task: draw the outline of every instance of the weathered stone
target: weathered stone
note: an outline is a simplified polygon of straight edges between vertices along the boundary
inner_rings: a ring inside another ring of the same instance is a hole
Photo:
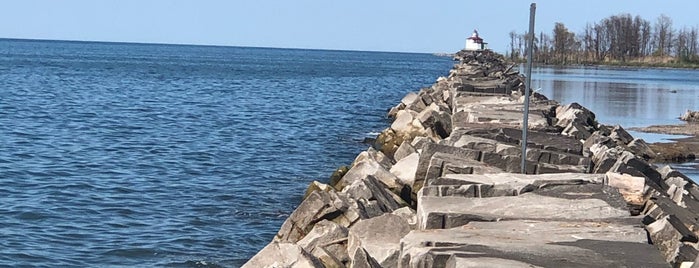
[[[525,262],[499,258],[489,257],[474,257],[468,256],[462,257],[463,255],[452,254],[446,262],[445,268],[480,268],[497,267],[520,268],[538,268],[542,266],[536,266]]]
[[[368,148],[367,150],[360,153],[358,155],[353,162],[353,166],[360,162],[365,161],[372,161],[377,163],[383,168],[387,170],[391,168],[394,163],[392,160],[383,153],[373,148]]]
[[[605,184],[617,188],[624,199],[628,204],[638,206],[642,206],[645,202],[644,194],[646,177],[638,177],[625,174],[616,173],[612,172],[605,173]]]
[[[335,189],[329,185],[321,183],[317,181],[312,181],[307,188],[303,197],[304,200],[311,194],[315,191],[320,191],[327,192]]]
[[[354,165],[342,178],[335,186],[335,189],[340,190],[356,181],[368,176],[372,176],[379,180],[389,189],[395,193],[399,194],[403,187],[401,180],[392,173],[377,162],[372,159],[367,159],[365,160],[354,164]]]
[[[473,222],[457,228],[432,230],[413,230],[401,240],[401,250],[400,267],[449,267],[455,262],[465,265],[479,261],[478,266],[451,266],[458,267],[513,267],[525,262],[530,267],[669,267],[660,254],[653,246],[648,244],[645,231],[636,225],[637,219],[624,219],[609,221],[584,220],[578,221],[541,221],[519,220],[492,222]]]
[[[400,198],[396,196],[383,187],[377,179],[370,175],[368,175],[360,179],[345,187],[342,192],[346,194],[351,198],[358,201],[360,205],[360,210],[364,211],[368,217],[374,217],[387,212],[391,212],[402,206],[399,204]]]
[[[349,231],[348,250],[353,256],[357,250],[363,250],[382,267],[397,267],[398,259],[400,252],[400,239],[410,232],[410,227],[407,221],[400,216],[389,214],[385,214],[380,216],[358,222]]]
[[[667,180],[668,178],[675,177],[680,177],[690,182],[690,178],[678,171],[673,169],[673,168],[668,165],[666,165],[662,167],[657,169],[657,171],[661,174],[662,178],[662,179]]]
[[[271,242],[246,263],[241,267],[246,268],[254,268],[263,267],[267,268],[286,267],[324,267],[322,263],[312,255],[298,245],[290,243]]]
[[[329,183],[330,186],[335,187],[337,184],[345,174],[349,171],[349,167],[345,166],[341,166],[333,172],[334,173],[330,176]],[[309,193],[308,190],[304,196],[304,200],[306,198]]]
[[[594,164],[593,172],[602,174],[607,172],[611,170],[617,162],[622,152],[616,148],[609,148],[605,146],[601,145],[594,145],[590,148],[593,152],[592,160]]]
[[[563,189],[559,193],[551,192],[546,193],[547,187],[540,191],[525,193],[518,196],[509,196],[484,198],[443,197],[419,196],[417,213],[419,229],[443,229],[456,227],[472,221],[514,220],[518,219],[535,220],[600,220],[610,218],[629,216],[625,202],[610,204],[609,198],[614,199],[614,195],[604,192],[599,187],[586,192],[581,185],[579,189],[573,190],[560,186],[551,189],[559,188]],[[569,196],[569,192],[575,194]]]
[[[431,129],[438,137],[445,138],[449,136],[452,130],[451,115],[446,111],[442,111],[442,108],[435,103],[433,103],[417,115],[417,119],[422,125],[423,129]]]
[[[394,154],[394,159],[395,161],[399,161],[404,158],[414,153],[417,153],[417,150],[411,145],[410,141],[403,141],[399,147],[397,149]]]
[[[432,162],[432,157],[437,153],[441,153],[445,155],[451,155],[453,159],[463,159],[478,160],[481,152],[469,149],[459,148],[431,143],[424,143],[421,149],[420,158],[415,176],[415,181],[412,186],[412,195],[414,199],[417,196],[417,192],[423,185],[428,173],[430,165]]]
[[[327,250],[323,247],[317,247],[310,253],[315,257],[322,263],[324,268],[345,268],[347,263],[351,262],[348,256],[346,260],[339,259],[333,255]],[[346,250],[346,239],[342,244],[344,248],[344,255],[347,255]]]
[[[450,142],[450,146],[465,148],[472,149],[480,151],[492,152],[496,152],[498,141],[493,140],[465,134],[459,136],[457,140]]]
[[[571,122],[570,124],[565,127],[561,133],[564,135],[573,137],[576,139],[580,140],[584,140],[588,138],[592,135],[591,132],[588,127],[579,122]]]
[[[625,145],[631,142],[634,138],[625,130],[620,125],[616,125],[611,131],[611,133],[609,137],[621,144]]]
[[[353,255],[352,260],[349,266],[349,268],[383,268],[377,261],[370,256],[369,255],[363,248],[357,248],[359,249],[355,250]]]
[[[654,158],[656,154],[655,153],[648,145],[643,139],[639,139],[637,138],[628,143],[628,148],[630,151],[638,156],[643,158],[644,160],[648,160]]]
[[[696,249],[693,249],[694,253],[694,258],[689,258],[685,255],[679,254],[684,242],[698,243],[696,235],[687,229],[677,218],[672,215],[669,215],[658,220],[646,226],[646,228],[653,243],[660,251],[667,262],[672,264],[679,263],[686,261],[693,261],[696,256]]]
[[[693,122],[695,122],[699,121],[699,111],[695,111],[687,110],[684,114],[680,116],[680,119],[684,121]]]
[[[406,206],[393,211],[392,214],[395,215],[402,217],[409,225],[411,230],[412,230],[416,229],[417,225],[417,220],[416,211],[411,208]]]
[[[315,224],[311,232],[309,233],[301,240],[297,244],[303,248],[307,252],[309,252],[317,258],[327,267],[340,265],[349,261],[347,250],[346,240],[348,235],[348,229],[345,227],[333,222],[327,220],[323,220]]]
[[[420,157],[419,153],[415,153],[403,158],[396,163],[389,171],[396,176],[401,182],[401,184],[406,185],[412,186],[414,182],[415,178],[415,174],[417,169]]]
[[[410,92],[406,94],[401,101],[401,103],[405,105],[405,106],[410,105],[418,99],[418,94],[414,92]]]
[[[359,219],[360,215],[353,214],[345,216],[342,215],[351,210],[352,202],[346,197],[332,190],[330,191],[314,191],[295,209],[282,225],[278,233],[275,237],[275,241],[296,243],[312,230],[314,225],[321,220],[333,220],[339,217],[348,217],[347,221],[353,222]]]
[[[556,125],[561,128],[565,128],[574,123],[578,123],[580,127],[592,126],[596,125],[595,122],[595,115],[590,111],[586,108],[577,103],[572,103],[565,106],[560,106],[556,108],[556,116],[557,120]]]
[[[650,164],[627,151],[624,151],[614,165],[609,171],[620,173],[629,174],[633,176],[641,176],[647,178],[647,185],[661,192],[667,192],[669,186],[664,182],[660,173],[653,168]]]
[[[527,174],[542,174],[561,173],[569,173],[573,172],[578,173],[586,173],[589,168],[588,166],[574,165],[556,164],[540,163],[533,166],[535,170],[531,173],[528,171]],[[529,170],[529,165],[527,169]]]
[[[611,148],[617,146],[611,138],[610,138],[601,131],[595,131],[595,132],[591,134],[591,136],[586,139],[583,144],[583,149],[584,155],[591,156],[592,150],[591,152],[591,147],[595,145],[603,146],[607,148]]]

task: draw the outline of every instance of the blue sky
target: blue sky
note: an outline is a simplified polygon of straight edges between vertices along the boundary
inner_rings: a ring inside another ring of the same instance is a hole
[[[227,0],[17,0],[4,2],[0,11],[0,38],[17,38],[164,43],[357,50],[416,52],[455,52],[462,48],[465,39],[476,28],[495,51],[504,52],[507,48],[509,31],[524,32],[527,28],[530,1],[500,0],[468,1],[363,0],[343,1],[319,0]],[[563,22],[571,31],[580,32],[587,22],[595,22],[607,16],[622,13],[638,14],[652,22],[662,13],[672,17],[675,27],[699,25],[699,1],[654,1],[590,0],[582,1],[538,0],[536,32],[550,32],[555,22]]]

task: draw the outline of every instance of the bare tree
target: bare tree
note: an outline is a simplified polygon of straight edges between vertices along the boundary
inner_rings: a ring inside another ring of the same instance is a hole
[[[658,56],[665,56],[671,54],[673,37],[672,20],[671,18],[663,14],[658,17],[655,24],[654,29],[655,29],[654,42],[655,50],[654,54]]]

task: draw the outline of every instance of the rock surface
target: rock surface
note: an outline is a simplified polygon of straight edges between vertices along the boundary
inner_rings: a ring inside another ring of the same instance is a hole
[[[527,151],[521,150],[524,78],[498,55],[487,50],[476,52],[458,52],[455,57],[458,62],[446,77],[441,77],[431,86],[407,95],[387,114],[394,122],[379,134],[371,148],[359,154],[350,167],[337,169],[328,185],[316,181],[309,186],[302,202],[283,224],[273,241],[248,262],[247,267],[664,267],[686,265],[695,261],[699,244],[699,187],[685,175],[668,167],[659,168],[646,161],[657,156],[654,147],[634,137],[620,126],[608,126],[598,123],[593,112],[576,103],[562,105],[534,92],[531,97]],[[520,174],[522,159],[525,163],[524,174]]]

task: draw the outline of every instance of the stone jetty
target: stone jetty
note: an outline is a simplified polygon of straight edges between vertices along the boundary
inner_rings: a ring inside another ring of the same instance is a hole
[[[524,78],[499,55],[489,51],[470,52],[462,51],[454,56],[458,62],[447,77],[440,77],[432,86],[407,95],[387,115],[393,119],[391,126],[378,135],[374,146],[359,154],[350,166],[337,169],[328,183],[314,182],[310,184],[301,203],[283,224],[273,240],[243,267],[690,267],[697,257],[699,226],[699,187],[686,176],[667,166],[659,167],[646,162],[655,154],[643,140],[634,138],[620,126],[609,126],[598,123],[593,112],[576,103],[562,105],[534,92],[531,98],[526,159],[526,174],[520,174]]]

